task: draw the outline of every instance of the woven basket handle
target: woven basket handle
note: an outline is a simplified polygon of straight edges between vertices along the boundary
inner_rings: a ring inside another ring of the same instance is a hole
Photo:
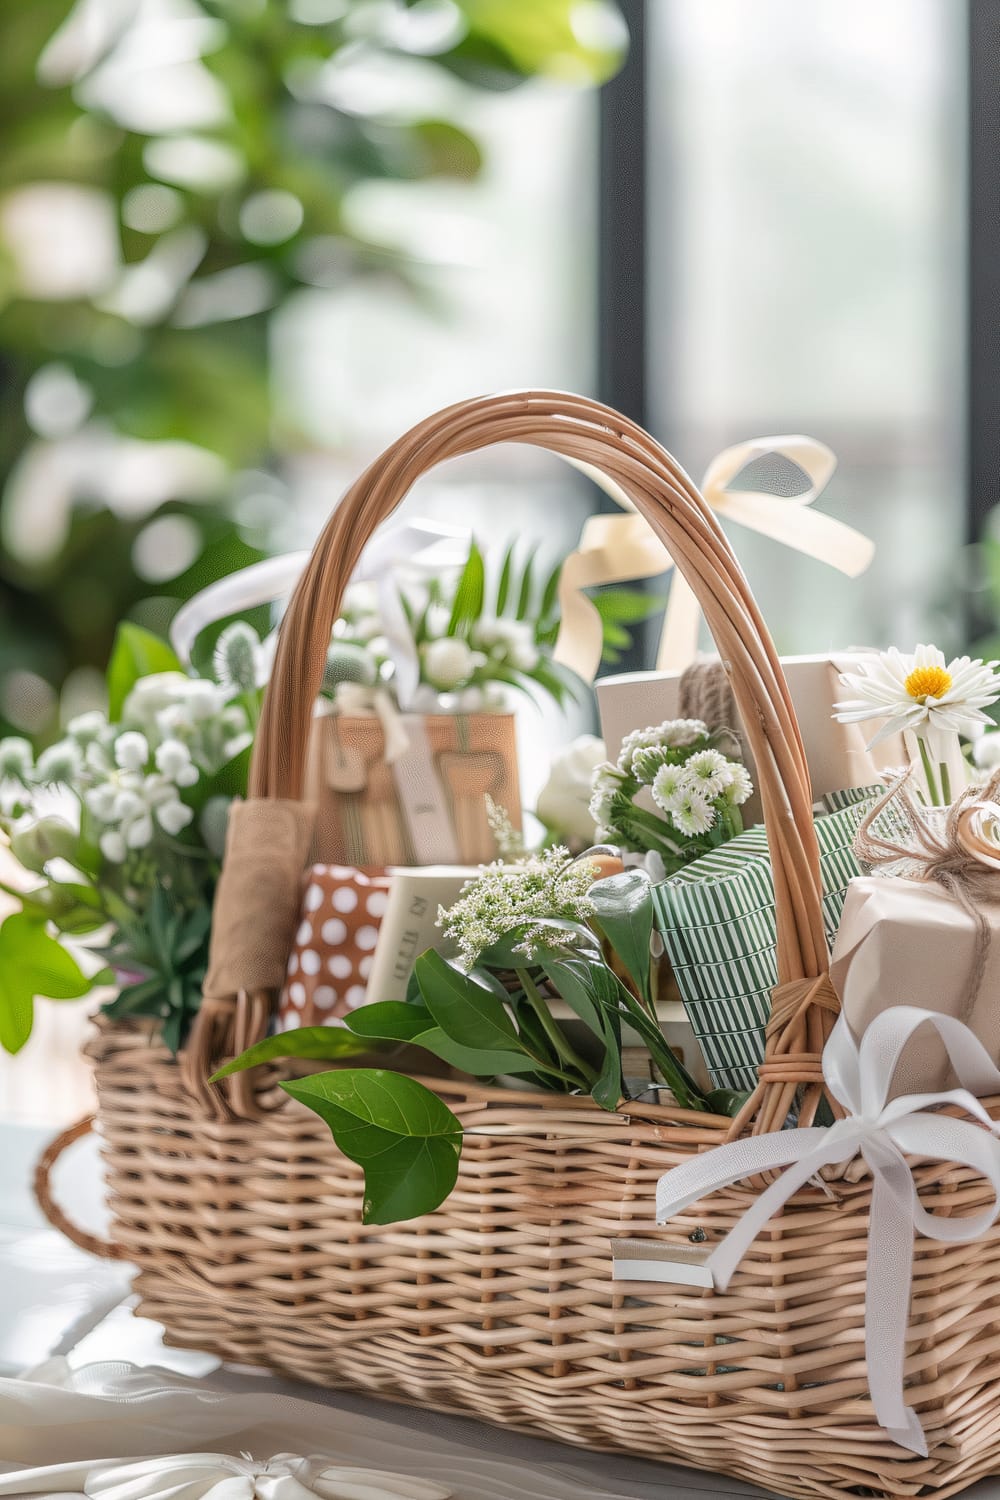
[[[799,729],[779,661],[745,578],[715,517],[686,473],[644,430],[609,408],[588,399],[556,392],[524,391],[464,401],[427,418],[389,447],[350,488],[322,532],[286,613],[254,748],[247,816],[279,822],[300,812],[308,739],[334,621],[360,554],[378,526],[391,515],[420,477],[442,461],[503,442],[526,443],[590,464],[619,484],[667,547],[702,607],[730,679],[754,757],[772,857],[778,933],[778,974],[760,1086],[732,1129],[776,1130],[784,1123],[798,1086],[805,1083],[801,1119],[807,1124],[822,1093],[820,1056],[838,1006],[830,981],[810,783]],[[203,1081],[221,1052],[242,1049],[265,1034],[270,999],[251,931],[246,937],[247,973],[225,996],[209,985],[212,1001],[199,1012],[183,1062],[189,1085],[220,1110],[227,1106]],[[240,1115],[255,1112],[251,1085],[240,1075],[230,1081],[229,1104]]]

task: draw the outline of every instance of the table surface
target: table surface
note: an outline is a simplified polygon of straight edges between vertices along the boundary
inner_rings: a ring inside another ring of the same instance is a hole
[[[361,1395],[324,1392],[262,1373],[221,1369],[212,1355],[166,1348],[158,1325],[132,1315],[128,1267],[96,1259],[76,1249],[43,1221],[29,1191],[32,1165],[52,1132],[43,1126],[0,1125],[0,1375],[18,1375],[60,1354],[75,1368],[107,1360],[159,1366],[236,1390],[263,1389],[325,1402],[343,1412],[356,1412],[390,1421],[400,1431],[399,1467],[405,1467],[406,1435],[409,1430],[427,1430],[487,1454],[552,1468],[627,1500],[688,1500],[765,1499],[763,1491],[721,1476],[610,1455],[594,1455],[547,1440],[516,1435],[460,1417],[443,1417]],[[102,1228],[101,1185],[96,1147],[81,1142],[54,1181],[58,1198],[79,1221],[94,1229]],[[987,1481],[966,1492],[971,1500],[1000,1500],[1000,1481]]]

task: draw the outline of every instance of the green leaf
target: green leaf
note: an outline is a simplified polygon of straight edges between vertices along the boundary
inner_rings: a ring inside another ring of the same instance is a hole
[[[722,1088],[710,1091],[705,1097],[706,1108],[714,1114],[735,1117],[744,1106],[750,1097],[750,1092]]]
[[[591,600],[603,622],[617,625],[642,622],[665,609],[668,596],[645,591],[619,588],[609,588],[597,592]]]
[[[168,644],[156,635],[131,622],[124,622],[118,627],[107,672],[108,708],[109,719],[114,722],[120,718],[123,705],[128,695],[139,679],[154,674],[171,671],[183,671],[182,664]]]
[[[15,1053],[24,1045],[31,1033],[35,996],[41,996],[55,1000],[74,999],[87,994],[93,986],[66,949],[47,933],[44,921],[23,912],[8,917],[0,927],[0,1043],[8,1052]]]
[[[248,1049],[214,1073],[208,1081],[215,1082],[236,1073],[280,1059],[295,1058],[332,1061],[360,1055],[372,1050],[371,1042],[362,1042],[349,1031],[339,1026],[315,1026],[282,1033],[266,1038]]]
[[[366,1224],[392,1224],[433,1211],[448,1195],[456,1183],[462,1143],[462,1125],[442,1101],[414,1078],[381,1070],[342,1070],[282,1084],[287,1093],[323,1118],[341,1152],[365,1170],[365,1197],[363,1220]]]
[[[531,612],[531,605],[533,593],[535,553],[533,549],[526,562],[521,578],[515,614],[516,619],[520,621],[526,620]]]
[[[503,615],[509,597],[515,549],[512,543],[506,550],[500,572],[497,589],[494,614],[499,618]]]
[[[385,1001],[366,1005],[345,1018],[346,1025],[354,1035],[372,1040],[411,1042],[433,1026],[433,1018],[423,1005],[407,1002]]]
[[[482,616],[485,596],[485,562],[478,547],[474,542],[470,544],[469,555],[455,591],[447,634],[454,635],[460,626],[471,624]]]
[[[589,961],[581,958],[543,964],[544,972],[564,1001],[602,1042],[605,1048],[598,1079],[592,1086],[591,1096],[605,1110],[614,1110],[622,1096],[621,1034],[618,1013],[620,992],[617,980],[602,962]]]
[[[519,1039],[517,1043],[519,1050],[509,1049],[466,1046],[452,1038],[439,1027],[432,1027],[414,1039],[417,1044],[451,1065],[477,1078],[488,1078],[503,1074],[530,1074],[536,1072],[541,1065],[538,1057],[522,1048]]]
[[[517,1033],[506,1006],[492,993],[449,964],[439,953],[431,948],[417,959],[415,969],[425,1006],[444,1033],[463,1046],[474,1049],[512,1051],[518,1049]]]
[[[624,965],[643,1000],[651,1003],[650,975],[650,947],[654,918],[650,882],[643,871],[627,870],[596,882],[587,893],[594,906],[598,924]]]
[[[539,611],[539,621],[548,621],[556,607],[563,564],[561,560],[553,567],[544,584]]]

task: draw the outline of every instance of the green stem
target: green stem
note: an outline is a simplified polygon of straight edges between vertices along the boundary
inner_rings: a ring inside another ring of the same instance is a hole
[[[619,993],[624,999],[629,1020],[642,1038],[655,1065],[672,1091],[680,1107],[695,1110],[704,1110],[708,1107],[704,1096],[698,1086],[664,1038],[657,1024],[653,1023],[642,1006],[625,986],[619,980]]]
[[[942,805],[927,746],[923,737],[918,735],[918,742],[922,764],[932,805],[937,807]]]
[[[943,801],[944,806],[950,805],[952,801],[952,793],[948,765],[944,762],[939,762],[940,779]]]
[[[561,1061],[578,1071],[589,1089],[597,1082],[598,1074],[572,1047],[555,1023],[544,999],[526,970],[518,968],[515,972],[528,1002]]]

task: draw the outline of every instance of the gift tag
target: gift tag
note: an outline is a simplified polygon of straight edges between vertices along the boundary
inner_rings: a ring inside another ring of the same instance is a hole
[[[613,1279],[617,1281],[667,1282],[675,1284],[708,1288],[713,1286],[713,1277],[707,1261],[710,1250],[707,1245],[685,1245],[629,1239],[611,1241],[613,1257]]]

